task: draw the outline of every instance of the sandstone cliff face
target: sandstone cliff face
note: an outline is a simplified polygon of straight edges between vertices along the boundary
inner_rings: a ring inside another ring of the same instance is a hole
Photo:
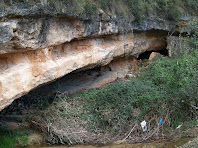
[[[12,10],[8,10],[0,13],[1,20],[0,25],[0,110],[11,104],[14,100],[40,85],[51,81],[61,77],[73,71],[80,69],[87,69],[99,66],[103,66],[109,64],[114,58],[130,56],[136,57],[143,52],[149,50],[158,50],[166,48],[166,39],[168,32],[175,31],[178,29],[177,23],[159,19],[149,18],[140,24],[133,20],[126,20],[118,18],[115,16],[108,15],[104,12],[94,21],[86,17],[78,17],[73,15],[68,12],[63,12],[57,16],[53,9],[50,11],[45,8],[36,6],[38,7],[24,8],[16,8]]]

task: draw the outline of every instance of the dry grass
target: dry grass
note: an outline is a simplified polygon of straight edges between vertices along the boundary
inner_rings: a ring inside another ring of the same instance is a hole
[[[83,120],[81,115],[83,111],[81,104],[80,106],[79,98],[73,98],[72,102],[70,102],[63,100],[59,102],[54,103],[47,109],[43,115],[44,116],[37,116],[37,117],[33,119],[32,123],[38,127],[43,131],[48,134],[48,138],[46,140],[51,143],[71,144],[77,144],[82,143],[80,144],[89,143],[104,143],[109,142],[112,138],[110,140],[110,135],[99,130],[92,132],[88,130],[88,126],[87,121]]]
[[[149,112],[145,117],[145,120],[148,121],[147,124],[148,129],[147,132],[142,132],[142,127],[141,129],[140,123],[132,123],[125,129],[120,128],[119,130],[111,132],[112,131],[106,131],[96,127],[95,126],[93,130],[90,126],[88,122],[90,122],[83,117],[87,115],[83,108],[82,103],[79,98],[72,98],[71,100],[67,100],[67,98],[64,98],[64,95],[59,95],[57,98],[58,101],[56,101],[46,110],[42,116],[38,116],[33,119],[32,122],[35,125],[41,130],[48,135],[47,141],[53,144],[57,143],[74,145],[72,144],[104,144],[115,141],[120,140],[131,142],[138,142],[149,141],[157,139],[165,139],[168,137],[168,133],[166,136],[164,129],[164,125],[168,125],[168,120],[169,112],[166,113],[166,117],[160,126],[158,126],[159,121],[160,117],[156,115],[154,111]],[[116,125],[114,125],[114,129],[117,129]]]

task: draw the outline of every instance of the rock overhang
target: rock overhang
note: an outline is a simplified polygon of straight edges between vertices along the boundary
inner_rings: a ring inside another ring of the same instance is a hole
[[[8,105],[15,99],[27,93],[34,88],[40,85],[54,80],[78,69],[87,69],[96,66],[109,64],[114,58],[127,56],[131,55],[136,56],[147,50],[158,50],[166,48],[166,38],[169,32],[177,30],[178,23],[175,22],[157,18],[147,18],[141,24],[133,20],[128,20],[115,17],[105,17],[105,14],[95,21],[84,19],[80,16],[76,17],[68,12],[64,12],[58,15],[54,11],[50,12],[43,6],[39,11],[38,6],[36,6],[29,9],[25,7],[22,9],[18,7],[12,10],[5,12],[1,17],[6,19],[0,22],[0,88],[0,111]],[[42,11],[42,16],[38,14]]]

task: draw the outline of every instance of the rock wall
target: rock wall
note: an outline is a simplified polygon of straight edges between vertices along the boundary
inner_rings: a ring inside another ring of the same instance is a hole
[[[181,50],[186,49],[196,49],[196,39],[195,39],[192,37],[184,37],[172,36],[168,36],[167,39],[167,47],[169,54],[170,57],[174,57],[178,56],[178,54]]]
[[[104,13],[100,14],[100,19],[94,20],[84,19],[63,13],[61,16],[43,11],[42,17],[37,10],[29,11],[26,9],[18,9],[18,8],[1,14],[0,31],[0,110],[11,104],[14,100],[40,85],[54,80],[72,72],[72,71],[89,69],[98,66],[103,66],[108,64],[115,58],[131,56],[136,57],[147,50],[158,50],[166,48],[166,38],[169,31],[178,29],[178,27],[176,22],[169,21],[152,18],[147,18],[141,25],[133,20],[124,20],[120,18],[112,17]]]

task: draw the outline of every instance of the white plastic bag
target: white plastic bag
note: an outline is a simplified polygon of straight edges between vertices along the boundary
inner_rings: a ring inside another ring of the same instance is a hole
[[[146,121],[145,120],[141,122],[141,126],[144,133],[145,132],[147,131]]]

